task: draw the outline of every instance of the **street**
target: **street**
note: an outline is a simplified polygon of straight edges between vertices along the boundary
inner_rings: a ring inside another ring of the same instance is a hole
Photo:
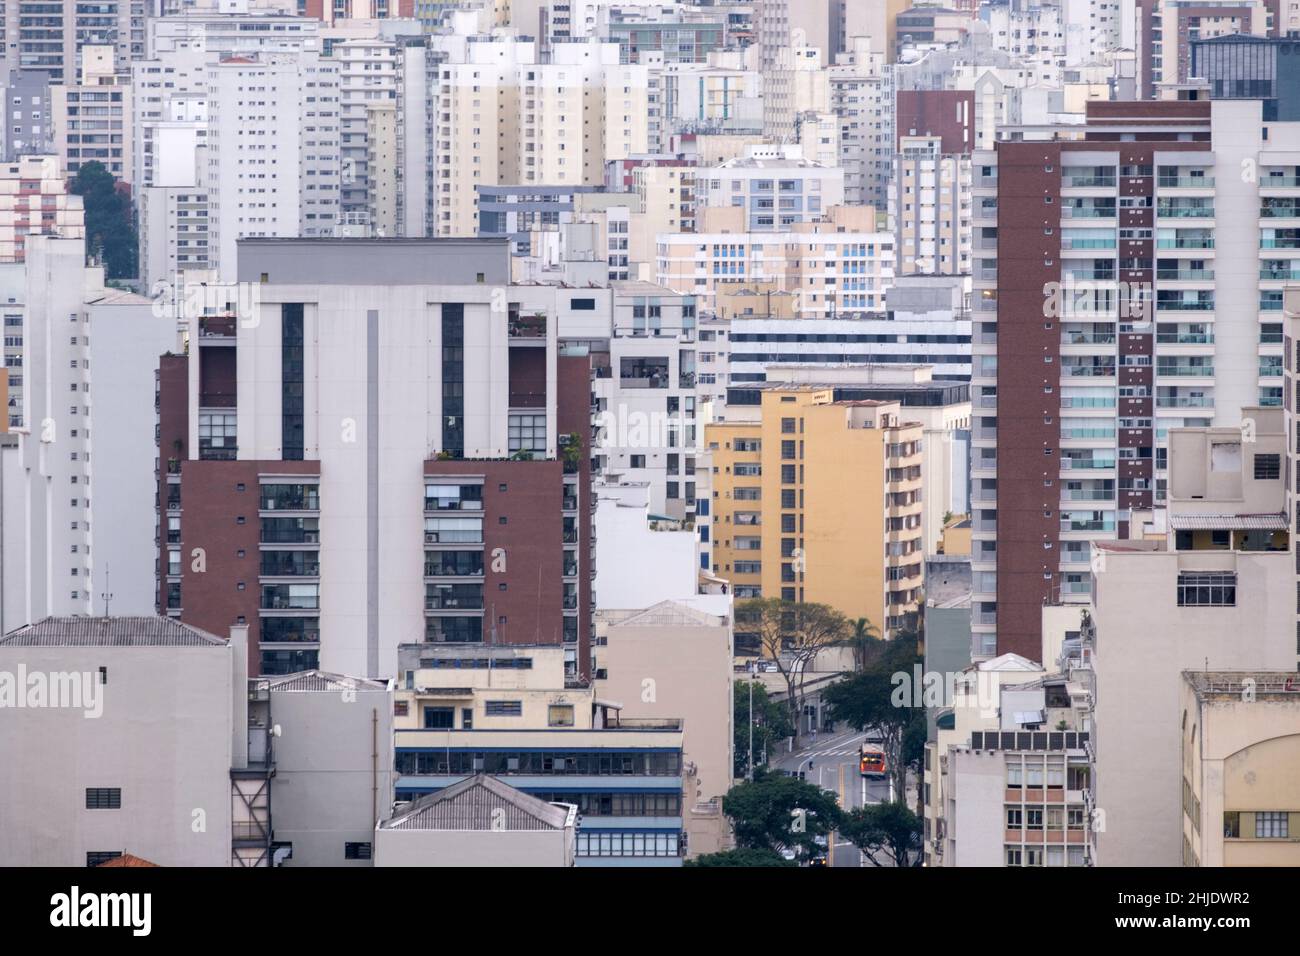
[[[874,805],[887,801],[891,795],[889,779],[866,778],[859,774],[859,753],[866,736],[863,732],[847,731],[805,738],[804,749],[772,756],[771,769],[805,773],[805,780],[835,793],[841,808],[847,811],[866,805]],[[836,867],[858,867],[866,865],[861,851],[846,841],[840,841],[837,833],[830,842],[829,864]],[[909,789],[914,785],[914,780],[908,779]]]

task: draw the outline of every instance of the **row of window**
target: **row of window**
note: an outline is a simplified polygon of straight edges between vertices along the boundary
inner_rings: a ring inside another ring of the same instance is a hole
[[[677,857],[684,848],[680,833],[671,833],[590,832],[577,834],[577,857]]]
[[[519,752],[497,751],[474,751],[437,749],[429,751],[399,750],[395,756],[395,770],[400,774],[469,775],[479,773],[502,774],[564,774],[610,776],[680,775],[682,766],[681,751],[647,751],[633,752],[611,751],[525,751]]]

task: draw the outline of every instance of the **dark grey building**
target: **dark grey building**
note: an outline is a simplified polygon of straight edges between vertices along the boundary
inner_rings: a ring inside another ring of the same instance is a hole
[[[1189,77],[1208,82],[1210,99],[1260,99],[1263,103],[1263,120],[1268,121],[1284,121],[1300,119],[1300,40],[1256,37],[1247,35],[1233,35],[1190,42],[1192,61]]]

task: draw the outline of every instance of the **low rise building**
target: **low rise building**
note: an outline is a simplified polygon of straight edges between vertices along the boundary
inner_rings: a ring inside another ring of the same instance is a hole
[[[495,777],[480,773],[403,805],[394,816],[377,824],[374,835],[376,867],[430,866],[482,867],[567,867],[574,866],[578,812],[574,804],[546,803],[514,788]]]

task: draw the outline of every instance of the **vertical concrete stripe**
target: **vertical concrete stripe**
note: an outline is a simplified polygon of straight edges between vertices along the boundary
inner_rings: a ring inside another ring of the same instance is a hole
[[[379,577],[378,560],[379,550],[378,508],[379,502],[379,394],[379,313],[370,309],[367,313],[367,423],[366,430],[367,452],[367,544],[368,548],[367,577],[367,676],[379,677],[378,619]]]

